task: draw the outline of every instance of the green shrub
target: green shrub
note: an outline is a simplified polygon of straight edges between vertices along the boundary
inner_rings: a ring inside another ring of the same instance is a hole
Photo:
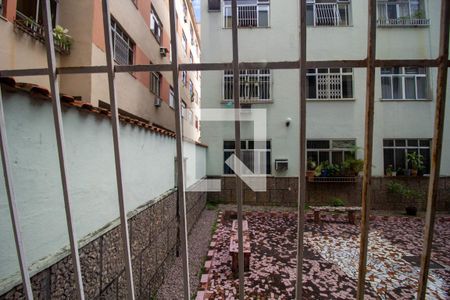
[[[336,207],[340,207],[345,206],[345,200],[341,198],[337,197],[335,197],[331,199],[330,204],[331,206]]]

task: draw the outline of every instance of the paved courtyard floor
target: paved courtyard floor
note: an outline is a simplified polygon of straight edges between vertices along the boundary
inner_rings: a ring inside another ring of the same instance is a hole
[[[312,223],[312,216],[308,216],[305,230],[305,255],[303,269],[304,293],[305,299],[354,299],[356,295],[357,269],[359,250],[359,226],[347,224],[345,215],[328,215],[322,217],[322,224]],[[369,248],[366,293],[366,299],[414,299],[418,284],[420,257],[422,246],[423,219],[397,216],[384,217],[376,216],[370,221]],[[246,273],[245,286],[246,299],[293,299],[295,295],[296,257],[296,233],[297,227],[296,214],[292,213],[249,212],[245,214],[249,225],[251,245],[250,271]],[[208,290],[213,293],[213,299],[233,299],[237,297],[238,280],[234,278],[231,269],[231,258],[228,252],[232,219],[224,216],[222,223],[218,225],[214,240],[215,255],[213,257]],[[427,294],[429,299],[450,299],[450,217],[438,217],[433,246],[432,261]]]

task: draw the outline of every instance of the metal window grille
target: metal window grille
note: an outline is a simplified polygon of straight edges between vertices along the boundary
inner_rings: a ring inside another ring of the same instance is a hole
[[[308,69],[307,78],[307,97],[310,99],[323,99],[327,100],[334,99],[349,99],[353,98],[353,70],[350,68],[321,68],[317,69]]]
[[[175,84],[179,79],[179,71],[218,71],[233,70],[234,75],[240,73],[240,69],[299,69],[299,115],[300,119],[299,134],[299,168],[297,252],[296,300],[302,299],[304,214],[306,191],[306,158],[304,154],[306,150],[306,69],[327,67],[340,68],[363,68],[367,69],[364,152],[364,166],[361,199],[362,208],[361,212],[360,249],[356,299],[364,300],[366,280],[369,223],[374,113],[375,67],[415,66],[438,68],[436,102],[433,136],[431,150],[432,151],[423,246],[417,296],[421,300],[425,299],[429,273],[435,220],[442,148],[447,82],[449,61],[450,1],[441,1],[441,9],[438,57],[431,59],[404,59],[376,60],[376,1],[367,0],[368,12],[367,59],[360,60],[306,61],[306,0],[299,0],[299,59],[294,61],[262,62],[240,62],[238,48],[238,9],[236,0],[232,0],[232,45],[233,57],[232,62],[218,63],[178,64],[177,47],[176,16],[174,0],[169,0],[170,30],[172,54],[171,64],[149,65],[113,65],[113,46],[109,0],[102,0],[102,10],[105,41],[106,66],[83,66],[60,68],[56,67],[55,49],[53,41],[50,7],[50,0],[42,0],[48,68],[28,69],[0,70],[0,76],[30,76],[45,75],[49,76],[54,116],[54,120],[68,231],[78,299],[84,299],[84,291],[78,252],[77,237],[73,227],[71,204],[68,190],[65,161],[64,136],[57,74],[82,74],[107,73],[112,117],[113,138],[122,242],[129,299],[135,299],[128,228],[122,178],[118,110],[116,98],[114,74],[124,72],[155,72],[171,71]],[[0,138],[2,162],[13,230],[26,299],[33,299],[28,267],[23,249],[23,241],[20,229],[21,225],[17,212],[13,180],[11,174],[5,126],[5,121],[0,92]],[[187,239],[184,167],[182,160],[177,160],[177,175],[180,223],[180,232],[184,299],[190,299],[189,273]],[[243,197],[243,181],[236,176],[236,190],[238,226],[239,300],[244,300]],[[182,138],[182,105],[186,105],[180,98],[178,85],[174,85],[174,93],[177,157],[183,157]],[[235,121],[235,152],[238,159],[242,158],[240,121]],[[240,109],[239,78],[233,78],[234,104],[236,109]]]
[[[261,69],[259,70],[241,70],[239,78],[239,97],[242,102],[251,103],[268,101],[272,101],[271,94],[271,88],[272,80],[271,71],[267,69]],[[225,101],[231,101],[233,98],[233,71],[224,71],[224,77],[223,96]]]
[[[385,99],[414,99],[414,100],[427,98],[427,73],[425,68],[417,67],[395,67],[393,68],[381,68],[381,76],[382,98]]]
[[[238,4],[238,26],[243,28],[248,27],[269,27],[269,20],[270,8],[269,1],[261,3],[249,4]],[[224,24],[224,28],[232,28],[232,11],[230,1],[225,1],[223,11]]]
[[[346,26],[350,25],[350,1],[346,2],[338,2],[330,0],[329,2],[325,3],[315,3],[315,0],[308,0],[307,13],[307,24],[313,26]]]
[[[134,60],[134,50],[135,44],[129,36],[116,21],[112,18],[111,23],[112,40],[113,48],[113,55],[114,59],[118,64],[125,65],[129,65],[133,64]]]

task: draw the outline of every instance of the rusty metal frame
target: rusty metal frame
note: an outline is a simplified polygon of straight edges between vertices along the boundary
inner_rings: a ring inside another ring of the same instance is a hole
[[[107,66],[56,67],[51,25],[47,17],[44,25],[46,33],[47,68],[0,70],[0,77],[48,75],[53,99],[53,108],[60,166],[73,263],[75,271],[78,295],[79,299],[84,299],[83,288],[76,235],[73,227],[64,158],[64,140],[57,75],[66,74],[107,74],[111,102],[113,137],[123,246],[128,288],[128,299],[135,299],[125,202],[124,200],[121,167],[119,124],[114,81],[115,73],[167,71],[172,72],[174,83],[178,82],[178,71],[212,71],[233,70],[234,74],[238,74],[240,69],[299,69],[299,114],[300,118],[299,137],[299,149],[300,163],[298,205],[298,231],[296,299],[302,299],[302,281],[304,206],[306,195],[306,183],[304,174],[306,163],[305,149],[306,137],[306,104],[305,85],[307,68],[338,67],[364,68],[367,70],[366,85],[365,139],[364,143],[365,157],[362,196],[362,206],[360,252],[357,298],[362,300],[364,296],[369,225],[371,176],[373,137],[375,68],[380,67],[407,66],[438,67],[437,93],[432,154],[431,173],[428,192],[425,233],[418,292],[418,299],[425,299],[436,211],[436,204],[442,148],[443,127],[446,97],[446,85],[450,63],[448,59],[449,49],[449,33],[450,5],[448,0],[441,0],[440,43],[439,57],[432,59],[401,59],[377,60],[375,52],[376,46],[376,12],[375,1],[368,0],[368,36],[367,59],[358,60],[306,61],[306,0],[299,0],[299,61],[259,62],[239,62],[237,14],[237,0],[232,0],[232,40],[233,62],[178,64],[177,53],[176,28],[174,0],[169,0],[169,8],[171,28],[170,32],[173,58],[171,64],[141,65],[113,65],[108,0],[103,0],[103,20],[106,46]],[[27,299],[32,299],[32,290],[21,237],[7,148],[6,131],[0,92],[0,139],[3,168],[21,273]],[[180,227],[182,244],[184,299],[190,299],[188,252],[185,203],[185,182],[182,159],[178,159],[178,195],[181,218]],[[239,298],[244,299],[244,268],[242,214],[242,181],[236,176],[237,207],[238,211],[239,272]],[[178,84],[174,84],[177,158],[183,157],[181,109]],[[236,109],[235,130],[235,154],[239,159],[241,155],[240,142],[239,99],[238,95],[239,77],[234,75],[234,104]],[[44,0],[44,15],[49,16],[49,0]]]

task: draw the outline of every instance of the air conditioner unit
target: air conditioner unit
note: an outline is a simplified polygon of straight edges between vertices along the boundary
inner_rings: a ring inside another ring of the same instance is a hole
[[[165,57],[169,51],[168,49],[164,47],[160,47],[160,55],[163,57]]]
[[[288,159],[276,159],[275,162],[275,167],[276,171],[286,171],[288,168]]]
[[[160,107],[162,102],[162,99],[160,97],[156,97],[154,101],[154,106],[156,107]]]

